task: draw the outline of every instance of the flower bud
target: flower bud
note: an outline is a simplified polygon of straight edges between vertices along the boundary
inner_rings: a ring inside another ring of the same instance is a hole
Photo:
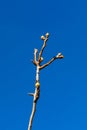
[[[46,33],[46,37],[48,38],[49,37],[49,33]]]
[[[37,81],[35,85],[37,89],[38,88],[40,87],[40,83],[38,82]]]
[[[40,62],[42,62],[44,60],[43,57],[40,57]]]
[[[41,57],[41,61],[43,61],[43,57]]]
[[[57,58],[61,59],[65,57],[61,54],[63,53],[58,53],[56,56],[56,58]]]
[[[42,34],[41,39],[44,40],[45,40],[45,38]]]

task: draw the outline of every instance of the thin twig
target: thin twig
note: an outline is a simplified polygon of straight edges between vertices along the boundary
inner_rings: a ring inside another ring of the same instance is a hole
[[[58,55],[54,57],[48,62],[45,64],[41,66],[40,65],[40,70],[44,68],[50,64],[55,60],[57,59],[61,59],[65,57],[61,54],[63,53],[58,53]]]
[[[40,51],[38,60],[39,62],[42,55],[43,51],[46,46],[46,41],[47,43],[48,38],[45,38],[44,41],[43,45]]]
[[[32,126],[32,124],[34,116],[36,109],[37,100],[39,99],[39,95],[40,91],[39,87],[35,89],[34,97],[33,102],[32,110],[29,122],[28,129],[29,130],[31,130]]]
[[[29,123],[28,130],[31,130],[32,124],[32,123],[36,109],[36,102],[33,101],[32,113],[31,114]]]
[[[32,62],[35,64],[33,65],[37,65],[37,57],[38,49],[35,48],[34,51],[34,60]]]
[[[28,93],[28,95],[33,96],[34,96],[34,93]]]
[[[45,64],[41,66],[40,65],[40,70],[44,68],[50,64],[55,60],[57,59],[55,57],[53,58],[48,62]]]

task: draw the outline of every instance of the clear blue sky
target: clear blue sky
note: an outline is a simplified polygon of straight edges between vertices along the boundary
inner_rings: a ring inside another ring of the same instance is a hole
[[[27,130],[28,122],[30,115],[32,106],[32,102],[33,98],[27,95],[28,92],[34,92],[35,74],[35,68],[31,61],[33,58],[33,52],[34,48],[40,49],[43,43],[40,39],[40,36],[48,31],[50,34],[49,40],[48,42],[43,55],[44,57],[44,63],[48,61],[51,57],[55,56],[58,52],[62,52],[65,57],[63,60],[58,60],[56,61],[48,67],[42,70],[40,79],[41,85],[41,93],[40,98],[37,105],[37,111],[34,119],[33,126],[32,130],[87,130],[87,0],[43,0],[45,1],[39,0],[19,0],[15,1],[9,0],[0,1],[0,130]]]

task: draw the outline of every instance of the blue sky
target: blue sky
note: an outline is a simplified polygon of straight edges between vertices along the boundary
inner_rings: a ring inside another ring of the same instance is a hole
[[[26,130],[27,128],[32,106],[32,98],[27,95],[28,92],[34,92],[35,74],[35,68],[31,61],[33,58],[33,52],[34,48],[40,49],[43,43],[40,39],[40,36],[45,34],[46,32],[50,32],[50,36],[43,54],[44,59],[44,63],[54,56],[59,52],[63,53],[65,57],[63,60],[57,60],[49,66],[41,71],[40,79],[41,85],[41,91],[40,98],[37,105],[37,111],[34,119],[33,126],[32,130],[36,130],[40,129],[42,130],[46,129],[51,130],[87,130],[87,77],[87,16],[87,0],[60,0],[62,1],[56,0],[52,1],[48,0],[37,0],[39,1],[33,0],[32,1],[26,0],[21,0],[15,1],[7,0],[0,1],[0,130]]]

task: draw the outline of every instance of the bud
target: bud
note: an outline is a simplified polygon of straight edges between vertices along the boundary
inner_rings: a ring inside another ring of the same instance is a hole
[[[42,34],[41,39],[44,40],[45,40],[45,38]]]
[[[43,57],[40,57],[40,62],[42,62],[44,60]]]
[[[37,89],[38,88],[40,87],[40,83],[38,82],[37,81],[35,85]]]
[[[46,33],[46,37],[48,38],[49,37],[49,33]]]
[[[63,53],[58,53],[56,56],[56,58],[57,58],[61,59],[65,57],[61,54]]]
[[[41,61],[43,61],[43,57],[41,57]]]
[[[36,54],[38,51],[38,49],[35,48],[34,51]]]

